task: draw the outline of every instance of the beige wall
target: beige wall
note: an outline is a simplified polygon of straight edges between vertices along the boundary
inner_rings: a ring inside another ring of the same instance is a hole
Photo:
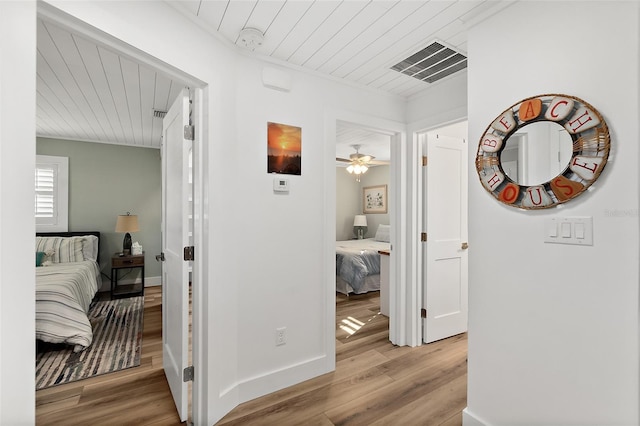
[[[387,203],[390,197],[389,189],[389,171],[390,169],[388,165],[370,167],[369,169],[361,178],[361,182],[357,182],[354,176],[349,174],[344,167],[336,167],[336,241],[352,239],[353,235],[353,224],[354,216],[363,212],[363,188],[368,186],[387,185]],[[385,214],[367,214],[367,219],[368,231],[364,238],[372,238],[374,237],[379,224],[390,224],[389,213]]]

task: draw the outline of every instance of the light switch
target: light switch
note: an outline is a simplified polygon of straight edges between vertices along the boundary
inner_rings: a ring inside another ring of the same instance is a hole
[[[572,245],[593,246],[593,217],[556,217],[545,219],[545,224],[544,233],[545,231],[544,241],[548,243]]]

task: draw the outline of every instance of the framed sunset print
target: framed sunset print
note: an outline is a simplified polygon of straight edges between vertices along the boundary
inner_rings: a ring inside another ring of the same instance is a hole
[[[284,124],[268,122],[267,127],[268,160],[267,163],[268,173],[301,175],[301,128]]]

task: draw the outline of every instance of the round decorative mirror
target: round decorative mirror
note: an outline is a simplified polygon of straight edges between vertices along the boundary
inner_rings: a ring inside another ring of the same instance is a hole
[[[476,167],[480,180],[487,191],[500,201],[508,205],[524,209],[548,208],[570,200],[582,193],[598,178],[606,164],[610,149],[610,138],[608,128],[603,118],[595,108],[578,98],[566,95],[541,95],[525,99],[502,112],[487,128],[480,139],[476,159]]]

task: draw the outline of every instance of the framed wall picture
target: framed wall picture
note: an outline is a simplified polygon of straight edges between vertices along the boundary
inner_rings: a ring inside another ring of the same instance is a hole
[[[269,173],[301,175],[301,128],[299,127],[277,123],[267,122],[267,142],[268,148],[267,171]]]
[[[387,214],[387,185],[379,185],[377,186],[363,187],[363,213],[368,214]]]

